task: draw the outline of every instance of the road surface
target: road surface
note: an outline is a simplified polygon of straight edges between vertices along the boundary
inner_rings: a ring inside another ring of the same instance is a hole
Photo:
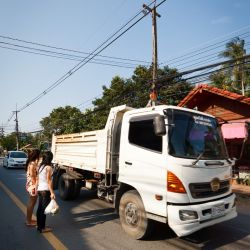
[[[2,167],[0,162],[0,250],[15,249],[34,249],[38,250],[43,249],[70,249],[74,250],[91,249],[107,249],[111,250],[124,249],[141,249],[145,250],[150,249],[226,249],[230,250],[241,249],[250,249],[250,196],[240,196],[237,207],[238,213],[238,217],[230,221],[207,228],[193,234],[187,237],[179,238],[165,224],[157,223],[153,234],[149,239],[142,241],[134,240],[124,233],[120,225],[119,219],[113,210],[112,205],[102,200],[97,199],[94,192],[82,190],[79,198],[74,201],[61,201],[56,191],[57,199],[60,207],[60,211],[56,216],[47,216],[47,222],[53,229],[53,233],[43,234],[38,233],[35,228],[29,228],[25,226],[25,211],[28,198],[25,189],[25,172],[21,169],[7,169]]]

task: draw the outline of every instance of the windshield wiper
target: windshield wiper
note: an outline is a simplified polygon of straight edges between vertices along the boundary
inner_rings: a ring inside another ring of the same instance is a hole
[[[203,155],[205,151],[202,151],[198,156],[194,162],[192,162],[192,165],[196,165],[196,163],[200,160]]]

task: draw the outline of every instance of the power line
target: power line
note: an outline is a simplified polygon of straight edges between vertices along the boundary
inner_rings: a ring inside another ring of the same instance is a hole
[[[247,55],[241,58],[234,59],[228,60],[221,62],[208,65],[193,69],[185,71],[168,76],[159,77],[158,80],[162,80],[171,79],[185,75],[191,74],[195,72],[204,70],[210,68],[212,68],[223,65],[234,63],[239,60],[239,61],[247,59],[250,59],[250,55]],[[243,64],[247,62],[244,62],[240,64]],[[239,63],[238,65],[240,65]],[[225,69],[224,67],[223,69]]]
[[[51,55],[44,54],[35,52],[27,51],[19,49],[6,47],[4,46],[0,46],[0,48],[3,48],[11,50],[19,51],[27,53],[41,55],[51,57],[64,59],[68,60],[79,61],[83,61],[80,59],[76,59],[63,57]],[[127,65],[123,63],[121,64],[120,62],[110,63],[105,63],[99,62],[96,60],[92,61],[94,62],[89,62],[91,63],[100,65],[111,66],[125,68],[131,68],[131,69],[136,67],[137,66],[139,65],[135,65],[129,64],[131,65],[130,67],[128,63]]]
[[[100,94],[96,96],[91,98],[76,106],[77,107],[79,107],[93,100],[102,95],[103,94]]]
[[[52,57],[65,59],[69,60],[80,61],[84,58],[81,56],[77,56],[68,54],[60,53],[54,53],[58,54],[63,56],[60,56],[52,55],[48,54],[40,53],[29,51],[13,48],[6,47],[4,46],[0,46],[2,48],[8,49],[11,50],[15,50],[27,53],[35,54]],[[217,60],[219,55],[215,56],[211,55],[215,55],[222,52],[224,51],[220,51],[207,55],[206,56],[206,59],[202,61],[203,57],[196,58],[186,62],[181,63],[173,67],[177,68],[179,66],[189,63],[189,62],[198,61],[197,63],[194,63],[184,67],[179,70],[182,70],[188,68],[192,66],[199,65],[204,62],[213,61]],[[93,59],[93,62],[89,62],[92,63],[102,65],[119,67],[126,68],[133,68],[139,65],[134,64],[124,63],[118,61],[114,61],[104,60]],[[4,43],[5,44],[26,48],[32,49],[34,49],[30,47],[26,47],[14,44],[8,43]],[[250,44],[250,42],[245,43],[245,45],[246,45]],[[72,56],[74,58],[66,57],[68,56]],[[207,58],[208,56],[212,56],[213,57],[211,57]],[[247,49],[248,47],[249,46],[244,47]],[[38,50],[35,47],[34,50]],[[45,50],[41,50],[45,52],[47,51]],[[50,52],[52,51],[48,51],[46,52]],[[147,65],[143,65],[141,66],[145,66]],[[2,43],[4,42],[0,42],[1,43]]]
[[[0,44],[8,45],[6,46],[0,46],[2,48],[32,54],[45,56],[70,60],[78,61],[82,61],[86,57],[76,55],[63,53],[59,53],[54,51],[44,50],[32,47],[24,46],[12,43],[8,43],[0,41]],[[97,64],[112,65],[109,63],[118,64],[112,66],[123,66],[125,67],[132,66],[130,67],[139,65],[131,62],[141,62],[141,61],[121,59],[119,59],[120,61],[109,60],[105,59],[95,59],[94,58],[93,63]],[[17,47],[22,49],[13,48],[11,47],[6,47],[8,46],[12,46]],[[149,62],[145,63],[149,65]],[[40,51],[38,52],[33,52],[35,51]],[[117,58],[112,58],[115,59]]]
[[[198,49],[194,51],[189,52],[183,55],[176,57],[165,62],[160,64],[166,64],[177,60],[179,61],[181,61],[177,59],[179,59],[184,60],[182,59],[187,57],[189,58],[200,54],[203,53],[210,51],[225,45],[225,43],[231,40],[236,37],[238,37],[243,36],[242,38],[243,39],[250,36],[245,34],[249,34],[250,32],[250,31],[248,31],[241,34],[237,35],[233,37],[231,37],[222,41],[209,45],[203,48]],[[219,44],[221,44],[220,46],[216,46]],[[247,36],[244,36],[242,35],[246,35]],[[214,47],[216,48],[213,48]],[[209,48],[211,49],[208,49]],[[206,51],[203,51],[204,50]]]
[[[219,66],[228,64],[233,63],[237,60],[233,59],[231,60],[229,60],[208,65],[190,70],[181,72],[174,74],[166,76],[160,77],[158,79],[159,81],[177,78],[178,77],[191,74],[196,72],[199,71],[203,71],[203,72],[197,75],[188,77],[188,78],[177,80],[178,81],[174,84],[163,86],[160,88],[164,88],[172,86],[176,84],[178,84],[183,81],[184,82],[190,80],[195,79],[199,77],[203,77],[204,80],[209,80],[209,75],[216,72],[224,71],[233,67],[233,65],[227,66],[219,69],[213,70],[211,72],[211,68],[214,68]],[[100,93],[99,95],[91,99],[85,101],[86,103],[92,100],[101,95]],[[248,55],[242,58],[243,59],[250,59],[250,55]],[[203,80],[200,80],[196,82],[191,82],[191,84],[195,84],[200,82]],[[249,63],[250,61],[245,61],[247,62],[241,63],[244,64]],[[150,80],[145,83],[146,84],[151,82],[151,80]],[[144,78],[140,78],[141,80],[146,79]],[[204,76],[207,76],[205,79]],[[246,70],[245,70],[246,72],[248,71]]]
[[[196,81],[188,82],[193,85],[201,82],[204,81],[210,80],[209,77],[210,74],[217,72],[223,71],[233,67],[233,65],[226,66],[226,67],[210,71],[212,70],[209,69],[213,68],[223,65],[235,62],[237,60],[228,60],[226,61],[214,64],[208,65],[198,68],[187,71],[181,72],[177,74],[172,75],[159,78],[159,80],[164,80],[171,79],[186,75],[199,71],[208,71],[197,75],[188,77],[189,78],[183,78],[179,80],[178,80],[173,84],[168,85],[166,86],[162,86],[161,89],[163,89],[171,87],[175,85],[177,85],[181,82],[187,82],[190,80],[197,79]],[[250,59],[250,54],[243,59]],[[245,63],[249,63],[250,61],[246,61],[248,62],[243,62]],[[147,81],[148,84],[151,81]],[[121,96],[122,95],[118,96],[121,97]]]
[[[38,100],[56,87],[63,82],[73,74],[80,69],[100,53],[113,43],[124,34],[139,22],[148,15],[148,13],[144,13],[141,11],[132,18],[124,25],[110,37],[106,40],[91,53],[90,54],[90,55],[80,62],[69,71],[60,78],[49,87],[43,91],[43,92],[19,109],[18,111],[22,111],[23,110]],[[141,13],[145,14],[137,20],[122,32],[121,34],[117,35],[122,29],[123,29],[136,18],[141,14]],[[156,6],[158,7],[159,6],[167,0],[163,0]],[[112,40],[111,39],[115,36],[117,36]],[[107,41],[111,40],[110,42]]]
[[[70,76],[82,67],[87,63],[91,61],[95,56],[99,56],[97,55],[106,48],[106,47],[97,53],[95,53],[99,48],[93,52],[88,54],[90,55],[79,62],[81,63],[79,64],[78,64],[72,69],[64,75],[65,79],[64,78],[60,78],[56,83],[57,84],[50,89],[50,88],[47,89],[38,96],[40,98],[36,99],[35,97],[32,101],[34,100],[34,102],[38,100],[39,99],[44,95],[46,94],[54,88],[60,84]],[[20,111],[31,105],[33,102],[30,102],[25,105],[18,111]],[[118,36],[113,42],[117,39],[119,38]],[[108,44],[108,45],[109,46],[111,43]],[[87,57],[91,56],[90,57],[90,58]],[[83,65],[80,64],[83,63]]]
[[[227,40],[230,40],[237,37],[241,36],[241,34],[239,35],[234,35],[232,38],[231,35],[236,33],[237,33],[237,32],[245,30],[250,28],[250,26],[247,26],[243,27],[239,29],[233,31],[227,34],[216,38],[209,41],[204,42],[206,43],[201,44],[198,46],[192,47],[194,48],[189,48],[189,50],[197,48],[200,48],[198,47],[204,44],[207,44],[214,41],[219,40],[221,38],[227,37],[230,36]],[[248,30],[247,34],[249,32]],[[244,32],[243,34],[245,34]],[[180,57],[182,57],[181,55]],[[192,51],[191,52],[192,54]]]
[[[188,83],[194,84],[199,83],[205,80],[210,80],[209,77],[212,74],[218,72],[222,72],[228,69],[233,68],[233,65],[229,65],[229,66],[222,68],[221,68],[207,72],[192,76],[178,80],[173,84],[161,87],[164,88],[162,89],[170,87],[181,82],[187,82],[192,79],[200,79],[195,81],[197,82],[190,82]],[[212,67],[208,67],[209,70]],[[180,74],[184,75],[184,73],[182,73]],[[250,61],[247,61],[248,64]],[[244,64],[246,63],[242,63],[240,64]],[[248,59],[250,57],[249,55]],[[247,71],[246,69],[245,72]],[[239,63],[238,65],[240,65]]]
[[[206,58],[204,61],[204,56],[196,58],[197,59],[193,59],[186,61],[188,62],[183,62],[179,64],[176,66],[174,67],[180,67],[178,66],[184,65],[191,62],[202,60],[201,62],[205,61],[209,61],[209,59],[218,58],[219,58],[221,53],[225,51],[226,50],[221,50],[223,51],[218,51],[214,53],[210,54],[208,54],[207,53]],[[249,45],[250,43],[250,42],[249,42],[244,45]],[[188,65],[191,66],[195,64],[190,64],[192,65]],[[246,47],[247,46],[243,47],[246,48]],[[216,55],[218,56],[213,56]],[[188,67],[187,65],[186,67]],[[210,57],[211,56],[213,57]]]
[[[11,37],[0,35],[1,38],[12,40],[20,42],[34,45],[48,48],[65,51],[72,52],[80,54],[88,55],[88,56],[92,53],[83,52],[78,50],[68,49],[60,47],[52,46],[39,43],[35,42],[31,42],[29,41]],[[148,64],[151,62],[141,60],[125,58],[108,56],[100,55],[97,56],[99,57],[111,59],[126,61],[142,63]],[[69,54],[61,53],[53,51],[40,49],[33,47],[24,46],[18,45],[14,45],[10,43],[5,43],[7,44],[11,44],[11,45],[20,47],[25,48],[27,48],[40,51],[43,52],[48,52],[54,54],[65,55],[77,57],[83,58],[80,56]],[[4,43],[6,42],[0,42],[0,43]]]
[[[141,10],[133,17],[126,23],[123,25],[114,33],[100,45],[85,58],[77,64],[70,70],[61,77],[41,93],[23,106],[17,111],[19,112],[23,110],[41,98],[60,84],[77,71],[85,65],[109,46],[135,25],[145,17],[148,13],[144,14],[142,10]],[[143,14],[144,15],[137,20],[120,34],[118,33],[120,32],[133,21],[141,14]],[[163,0],[158,6],[159,6],[167,0]],[[154,1],[149,4],[149,6],[153,4],[155,2]],[[7,121],[9,122],[12,117]],[[14,39],[17,40],[21,40],[19,39]],[[51,47],[53,46],[48,46]]]
[[[17,47],[26,49],[26,50],[12,48],[4,46],[0,46],[2,48],[11,50],[20,51],[26,53],[34,54],[52,57],[65,59],[70,60],[80,61],[84,59],[84,57],[77,55],[57,52],[48,50],[40,49],[34,47],[24,46],[16,44],[5,42],[0,42],[0,43],[5,45]],[[151,62],[142,61],[138,60],[115,57],[102,56],[102,57],[115,59],[116,60],[122,60],[120,61],[93,59],[92,63],[104,65],[120,67],[129,68],[133,68],[134,66],[138,66],[138,64],[127,63],[123,63],[123,61],[128,61],[149,64]],[[61,48],[27,41],[15,38],[8,37],[0,35],[2,38],[14,40],[37,45],[46,47],[59,49],[67,51],[73,51],[75,52],[89,55],[90,53]],[[209,50],[202,51],[202,50],[221,43],[234,38],[230,38],[221,42],[199,49],[200,53],[192,55],[191,54],[196,52],[196,51],[188,53],[191,55],[187,59],[191,58],[209,51]],[[185,64],[202,59],[204,57],[198,57],[200,58],[193,59],[186,62],[183,62],[186,59],[181,59],[173,63],[182,62],[174,67],[178,67]],[[220,51],[210,54],[205,57],[215,55],[224,51]],[[186,68],[199,64],[192,64],[184,68]],[[250,36],[248,35],[240,38],[243,39]],[[223,46],[223,44],[212,49],[210,50]],[[168,63],[176,59],[175,58],[168,61]],[[176,58],[187,57],[184,55]],[[246,32],[238,36],[250,33]],[[244,44],[249,45],[249,42]],[[26,51],[28,49],[33,51]],[[38,51],[40,52],[33,52]],[[100,55],[97,56],[100,57]],[[208,59],[205,60],[208,61]]]
[[[231,65],[226,67],[203,73],[190,77],[181,79],[176,81],[174,84],[171,84],[161,87],[161,89],[165,89],[178,85],[182,82],[187,82],[192,79],[198,79],[195,81],[189,82],[190,84],[195,85],[195,84],[209,80],[209,75],[212,73],[222,71],[229,68],[233,67],[233,65]],[[83,117],[86,117],[100,111],[105,110],[112,107],[112,103],[109,104],[111,105],[95,108],[91,111],[88,111],[88,113],[83,114]],[[185,90],[187,91],[182,91],[176,92],[166,95],[166,97],[171,97],[176,95],[190,92],[190,90]],[[114,101],[119,100],[123,97],[125,97],[126,90],[124,90],[117,96],[112,100]],[[209,70],[213,67],[217,66],[222,63],[217,63],[217,64],[209,65],[205,66],[203,70]],[[182,75],[189,74],[190,72],[185,71],[187,72],[181,72],[178,74]],[[227,63],[235,61],[236,60],[227,60],[229,61],[224,61],[223,64],[227,64]],[[200,71],[202,69],[200,68],[196,68],[198,69],[193,69],[192,72]],[[125,98],[127,99],[123,99],[124,102],[129,101],[129,97]],[[74,118],[71,120],[75,120],[79,118]],[[91,99],[84,101],[87,102],[91,100]],[[249,54],[246,58],[250,58]],[[250,62],[250,61],[247,61],[247,63]],[[169,78],[168,76],[165,78]],[[174,76],[169,77],[172,78]]]

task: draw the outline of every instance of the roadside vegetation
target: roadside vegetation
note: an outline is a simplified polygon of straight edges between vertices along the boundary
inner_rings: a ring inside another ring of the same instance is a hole
[[[152,74],[152,67],[147,68],[143,66],[138,66],[131,77],[127,79],[122,78],[119,76],[114,76],[110,83],[104,83],[101,97],[97,98],[92,101],[92,107],[83,111],[75,107],[68,106],[56,108],[49,114],[40,121],[42,132],[34,134],[29,133],[19,135],[20,144],[20,148],[26,145],[30,144],[34,147],[42,149],[48,148],[51,140],[52,134],[59,134],[76,133],[80,132],[100,129],[104,128],[110,108],[116,106],[125,104],[133,108],[146,107],[148,102],[152,84],[151,78]],[[235,59],[235,63],[225,64],[214,73],[209,76],[210,84],[219,88],[247,96],[250,96],[250,64],[245,59],[241,59],[246,55],[245,41],[238,38],[235,38],[226,44],[225,50],[218,55],[226,59]],[[163,67],[158,69],[158,79],[156,87],[158,94],[157,104],[164,104],[177,105],[188,93],[194,86],[183,78],[176,68]],[[0,143],[1,149],[10,150],[15,149],[16,145],[16,133],[0,136]]]

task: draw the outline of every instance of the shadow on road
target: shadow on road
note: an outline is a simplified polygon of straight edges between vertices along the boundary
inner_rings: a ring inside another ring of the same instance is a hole
[[[216,249],[228,245],[235,245],[235,248],[228,248],[231,249],[248,249],[250,248],[245,248],[244,244],[250,244],[246,242],[244,243],[244,238],[250,235],[248,223],[250,218],[247,214],[238,213],[238,218],[219,224],[203,229],[199,231],[188,236],[178,238],[175,233],[165,224],[159,223],[155,223],[155,227],[152,236],[146,241],[153,241],[166,240],[170,244],[178,248],[183,249],[201,249],[205,250],[212,249]],[[243,222],[239,226],[239,220]]]
[[[246,249],[243,247],[244,248],[238,248],[239,247],[240,241],[241,243],[243,239],[249,235],[249,231],[240,228],[239,226],[238,219],[236,217],[235,219],[203,229],[195,233],[185,237],[179,238],[183,241],[190,243],[192,243],[201,247],[201,249],[215,249],[228,245],[232,247],[233,243],[238,249]],[[249,221],[249,216],[242,214],[238,214],[238,217],[239,215],[241,221]],[[236,229],[237,227],[237,231],[236,233]]]
[[[86,228],[94,226],[109,221],[114,220],[118,218],[118,214],[116,214],[115,210],[112,206],[112,205],[104,201],[97,198],[96,193],[95,191],[83,190],[81,190],[81,194],[80,195],[76,200],[72,201],[71,202],[71,207],[77,206],[81,203],[82,206],[87,208],[88,211],[80,212],[73,214],[72,213],[73,218],[79,228]],[[91,201],[91,206],[95,206],[92,209],[88,207],[88,203],[89,205]],[[98,205],[101,204],[101,206]],[[102,207],[105,206],[104,208]]]
[[[113,208],[106,208],[104,209],[98,209],[91,211],[80,213],[76,215],[75,216],[74,218],[77,223],[78,221],[78,226],[80,226],[82,228],[86,228],[109,221],[119,218],[118,217],[117,213],[116,215]]]
[[[249,212],[244,213],[242,209],[245,202],[241,202],[244,204],[239,204],[238,217],[232,220],[215,225],[201,230],[188,236],[179,238],[166,224],[155,222],[154,225],[154,229],[151,236],[145,240],[146,242],[155,241],[161,241],[171,245],[176,248],[181,249],[215,249],[230,246],[228,249],[234,249],[231,247],[235,245],[235,249],[247,249],[248,248],[238,248],[241,244],[245,244],[244,240],[249,236],[249,226],[247,222],[249,221]],[[118,215],[117,215],[111,204],[97,198],[96,192],[92,191],[82,190],[78,199],[68,202],[61,201],[61,205],[64,204],[71,216],[73,224],[79,229],[85,229],[97,226],[106,222],[112,221],[119,224]],[[83,234],[81,238],[84,238]]]

